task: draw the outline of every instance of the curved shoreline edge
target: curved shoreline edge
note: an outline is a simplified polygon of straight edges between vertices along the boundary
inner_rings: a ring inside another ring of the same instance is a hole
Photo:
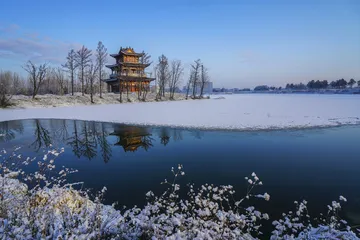
[[[125,104],[113,104],[44,108],[12,109],[0,110],[0,121],[31,119],[62,119],[116,123],[141,126],[164,127],[187,129],[232,131],[255,131],[288,130],[335,127],[347,125],[360,125],[360,110],[359,106],[360,98],[351,96],[313,96],[303,95],[299,96],[283,95],[234,95],[220,100],[212,99],[205,101],[190,101],[156,102]]]
[[[360,122],[350,123],[341,123],[322,125],[293,126],[285,127],[270,127],[266,128],[256,127],[239,128],[233,127],[222,127],[200,126],[186,126],[182,125],[160,124],[139,123],[112,121],[103,120],[105,121],[93,120],[77,118],[52,118],[42,117],[40,118],[23,118],[13,119],[2,121],[0,123],[5,122],[15,121],[44,120],[66,120],[77,121],[92,122],[114,124],[118,124],[132,126],[143,127],[162,128],[166,128],[184,130],[191,131],[226,132],[265,132],[288,131],[301,131],[305,130],[328,129],[332,129],[342,127],[352,127],[360,126]]]

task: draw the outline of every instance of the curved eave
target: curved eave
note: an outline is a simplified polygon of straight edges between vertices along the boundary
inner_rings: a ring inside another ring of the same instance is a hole
[[[122,55],[131,56],[136,56],[140,57],[144,55],[143,53],[129,53],[121,51],[120,53],[114,54],[109,54],[110,56],[116,58]]]
[[[120,80],[125,81],[148,81],[150,82],[155,80],[155,78],[141,77],[124,76],[120,76]],[[107,82],[115,82],[119,81],[119,78],[110,78],[108,79],[103,79],[100,81]]]
[[[156,79],[154,78],[142,77],[126,76],[120,76],[120,80],[127,81],[152,81]]]
[[[150,62],[149,64],[136,63],[126,62],[120,62],[119,65],[129,66],[140,67],[146,67],[150,66]]]
[[[111,65],[105,65],[106,67],[112,69],[118,67],[118,65],[117,64],[113,64]]]
[[[103,79],[100,81],[107,82],[114,82],[119,80],[115,78],[111,78],[109,79]]]
[[[122,62],[118,63],[120,64],[104,65],[108,68],[113,69],[119,66],[120,65],[124,66],[141,67],[145,68],[151,65],[149,64],[151,63],[145,64],[138,63]]]

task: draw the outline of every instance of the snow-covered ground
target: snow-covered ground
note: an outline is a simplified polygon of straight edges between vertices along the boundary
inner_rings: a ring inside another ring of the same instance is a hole
[[[37,95],[33,100],[31,96],[19,95],[14,95],[11,99],[10,103],[13,104],[9,107],[14,109],[19,108],[24,108],[51,107],[73,106],[84,105],[111,104],[115,104],[119,103],[119,94],[111,93],[103,93],[102,98],[99,97],[99,94],[95,94],[93,100],[94,100],[94,104],[91,103],[89,94],[83,95],[77,91],[73,96],[69,94],[67,95],[55,95],[49,94],[41,95]],[[156,95],[155,93],[149,92],[147,95],[146,101],[149,102],[155,101]],[[129,98],[131,102],[139,102],[137,93],[129,93]],[[174,96],[174,100],[181,100],[185,99],[185,95],[176,93]],[[123,102],[127,104],[127,96],[126,91],[123,96]],[[161,99],[165,101],[169,100],[169,94],[166,94],[166,97]]]
[[[23,109],[12,109],[0,110],[0,121],[20,119],[48,118],[61,119],[71,119],[126,123],[131,124],[160,125],[164,126],[218,129],[230,129],[249,130],[272,129],[336,126],[344,124],[360,124],[360,95],[303,95],[245,94],[241,95],[226,95],[222,96],[216,95],[212,96],[210,100],[195,100],[115,104],[102,105]]]

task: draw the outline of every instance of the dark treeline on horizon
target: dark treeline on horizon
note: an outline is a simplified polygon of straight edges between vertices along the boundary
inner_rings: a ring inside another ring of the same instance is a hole
[[[338,80],[329,82],[326,80],[321,80],[323,81],[317,80],[313,80],[309,81],[306,85],[302,83],[296,84],[290,83],[292,84],[287,83],[285,88],[288,89],[304,90],[305,89],[322,89],[333,88],[338,89],[345,88],[348,86],[352,88],[357,82],[358,87],[360,87],[360,80],[356,82],[354,79],[350,79],[348,82],[344,79],[343,78]]]
[[[358,88],[359,86],[360,88],[360,80],[356,81],[352,78],[348,81],[347,82],[344,78],[333,81],[330,82],[330,83],[326,80],[312,80],[306,83],[307,84],[301,83],[287,83],[285,87],[286,88],[263,85],[255,86],[254,91],[260,91],[279,90],[284,90],[282,89],[291,90],[306,90],[327,89],[343,89],[347,87],[353,88],[356,84]]]

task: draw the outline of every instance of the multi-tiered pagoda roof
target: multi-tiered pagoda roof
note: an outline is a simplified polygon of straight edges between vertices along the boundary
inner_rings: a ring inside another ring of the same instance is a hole
[[[144,53],[136,53],[133,48],[128,47],[126,48],[120,48],[119,52],[115,54],[109,54],[116,60],[114,64],[106,65],[106,67],[110,68],[112,72],[109,79],[104,79],[103,81],[111,85],[115,89],[118,83],[122,81],[135,83],[140,81],[147,85],[156,78],[151,78],[145,73],[145,69],[151,64],[149,63],[141,63],[141,57],[143,57]],[[136,91],[136,89],[133,90]]]

